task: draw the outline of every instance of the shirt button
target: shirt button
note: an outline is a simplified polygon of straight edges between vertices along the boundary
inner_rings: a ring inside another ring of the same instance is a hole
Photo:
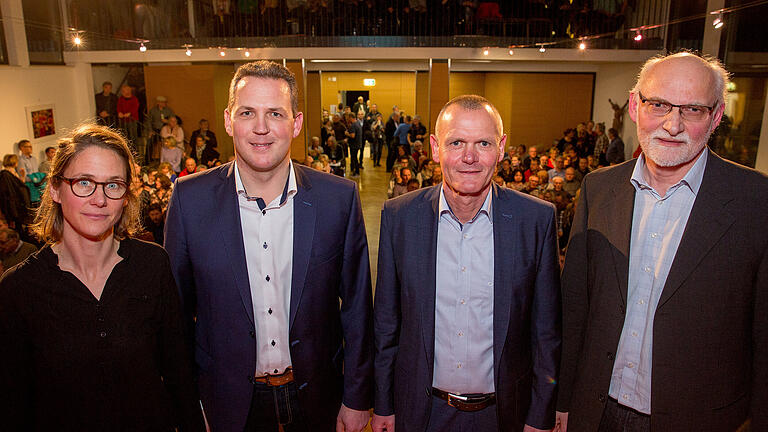
[[[457,365],[457,368],[461,368],[462,366],[461,362],[460,364],[459,362]]]
[[[262,214],[265,215],[266,215],[266,210],[262,210]]]
[[[634,363],[630,362],[626,365],[630,368],[634,368]]]
[[[105,338],[107,335],[108,334],[104,331],[103,331],[99,333],[99,335],[101,338]]]
[[[272,339],[271,344],[273,347],[276,345],[276,342],[273,340]]]
[[[267,312],[271,315],[273,312],[271,308],[269,308]]]
[[[460,304],[464,305],[466,303],[465,299],[461,299],[460,302]]]
[[[487,284],[488,286],[492,286],[493,285],[492,282],[488,282]]]
[[[466,271],[466,267],[462,266],[461,269],[462,272],[465,272]]]
[[[633,331],[632,334],[633,337],[637,337],[638,336],[637,332]]]
[[[464,234],[463,237],[464,239],[468,239],[469,237],[469,235],[468,234]]]
[[[652,233],[650,234],[651,238],[656,238],[658,237],[658,233]]]
[[[639,299],[638,304],[642,305],[646,303],[645,302],[644,300],[640,300]]]
[[[625,394],[621,396],[623,397],[622,398],[626,400],[630,397],[626,394]]]
[[[268,283],[270,281],[270,277],[268,274],[265,279]]]
[[[651,267],[650,266],[646,266],[645,268],[644,266],[644,270],[645,272],[649,272],[651,271]]]
[[[461,331],[460,331],[457,333],[459,337],[463,336],[463,332]]]
[[[263,248],[266,249],[268,248],[268,246],[266,242],[263,243]]]
[[[277,374],[278,373],[278,369],[274,369],[274,373]]]

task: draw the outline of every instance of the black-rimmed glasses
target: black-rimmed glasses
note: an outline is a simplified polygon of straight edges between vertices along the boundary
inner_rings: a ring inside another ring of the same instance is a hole
[[[652,115],[659,117],[666,116],[674,108],[678,108],[683,119],[691,121],[701,121],[707,118],[718,104],[716,103],[712,106],[708,106],[691,104],[677,105],[664,101],[653,99],[648,99],[643,96],[642,93],[638,92],[638,96],[648,112]]]
[[[120,180],[114,180],[106,182],[98,182],[89,178],[66,178],[62,176],[56,176],[61,180],[69,184],[74,195],[83,198],[91,196],[99,185],[101,185],[105,196],[110,199],[117,200],[122,199],[128,191],[128,187],[126,183]]]

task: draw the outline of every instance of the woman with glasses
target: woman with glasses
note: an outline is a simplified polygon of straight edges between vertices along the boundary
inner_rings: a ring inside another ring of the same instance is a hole
[[[80,127],[60,143],[52,163],[50,179],[36,216],[35,232],[46,244],[41,250],[5,274],[0,282],[0,386],[8,397],[0,405],[3,430],[152,431],[205,430],[184,336],[179,300],[166,253],[160,247],[130,238],[139,226],[139,203],[129,185],[135,176],[133,158],[124,138],[105,126],[85,125]]]

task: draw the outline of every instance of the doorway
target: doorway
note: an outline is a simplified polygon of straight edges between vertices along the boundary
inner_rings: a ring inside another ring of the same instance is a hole
[[[346,106],[353,107],[357,101],[358,97],[362,96],[364,101],[369,100],[369,91],[365,90],[349,90],[345,91],[342,91],[342,98]]]

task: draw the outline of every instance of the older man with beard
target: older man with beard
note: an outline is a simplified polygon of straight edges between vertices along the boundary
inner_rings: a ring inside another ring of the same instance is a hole
[[[650,59],[642,69],[629,98],[629,115],[635,123],[643,154],[637,159],[586,175],[574,219],[563,272],[564,335],[558,406],[561,430],[580,431],[732,431],[741,430],[768,431],[768,386],[768,256],[768,211],[768,178],[756,171],[725,161],[707,148],[708,138],[721,120],[724,110],[728,73],[718,61],[684,52]]]

